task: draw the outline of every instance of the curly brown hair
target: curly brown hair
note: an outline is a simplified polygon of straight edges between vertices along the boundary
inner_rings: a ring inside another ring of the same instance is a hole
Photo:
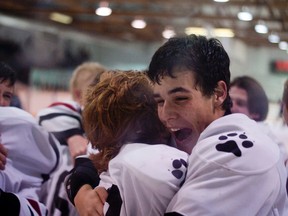
[[[86,94],[86,103],[83,112],[83,119],[85,132],[93,147],[98,149],[101,152],[91,157],[93,162],[99,173],[103,171],[107,170],[109,161],[118,154],[119,150],[124,144],[133,143],[145,143],[152,144],[167,143],[170,136],[168,131],[160,121],[157,114],[157,106],[154,100],[151,84],[145,73],[137,71],[114,71],[113,75],[93,86],[90,86]]]

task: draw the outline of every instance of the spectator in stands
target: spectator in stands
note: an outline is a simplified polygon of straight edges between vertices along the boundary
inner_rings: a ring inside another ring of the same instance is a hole
[[[253,78],[248,76],[241,76],[236,78],[231,82],[229,94],[232,100],[233,105],[231,109],[231,113],[242,113],[246,115],[252,119],[259,122],[266,120],[268,113],[269,107],[269,103],[268,98],[263,88],[260,83]]]
[[[1,214],[14,216],[23,215],[46,215],[48,211],[44,203],[46,192],[45,182],[47,181],[57,166],[60,158],[57,158],[59,145],[56,139],[39,126],[32,115],[18,108],[9,107],[10,105],[14,90],[14,86],[16,79],[16,72],[6,64],[2,62],[0,64],[0,128],[0,167],[2,171],[0,171],[0,198]]]
[[[16,73],[10,66],[3,62],[0,62],[0,106],[10,106],[11,102],[13,98],[14,92],[14,87],[16,80]]]

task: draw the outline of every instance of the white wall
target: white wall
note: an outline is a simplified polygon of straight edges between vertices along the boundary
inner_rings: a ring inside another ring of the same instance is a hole
[[[232,79],[237,76],[246,75],[252,76],[260,82],[265,90],[270,101],[274,103],[279,101],[282,96],[283,86],[286,79],[288,79],[288,74],[278,74],[271,71],[270,65],[272,61],[277,60],[284,60],[288,61],[288,56],[287,52],[276,48],[247,47],[246,45],[241,42],[237,41],[232,41],[228,44],[223,43],[228,52],[231,59],[231,77]]]

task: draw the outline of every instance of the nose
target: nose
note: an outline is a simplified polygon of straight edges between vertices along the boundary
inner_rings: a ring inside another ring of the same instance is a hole
[[[166,126],[168,122],[169,124],[169,121],[176,119],[177,115],[177,111],[176,110],[172,105],[167,102],[164,102],[163,106],[159,107],[158,108],[158,115],[161,121],[162,121]]]

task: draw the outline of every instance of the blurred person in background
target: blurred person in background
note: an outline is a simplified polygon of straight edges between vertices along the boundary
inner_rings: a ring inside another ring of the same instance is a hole
[[[263,88],[258,81],[251,77],[247,76],[240,76],[231,81],[230,89],[229,93],[232,100],[233,105],[231,109],[231,113],[242,113],[246,115],[250,118],[258,122],[262,122],[265,121],[268,114],[269,107],[269,103],[268,98]]]
[[[0,143],[6,148],[7,154],[4,170],[0,171],[0,208],[1,215],[22,216],[31,215],[35,215],[43,216],[48,214],[48,210],[44,202],[47,194],[47,181],[53,173],[61,160],[59,156],[59,144],[55,137],[54,137],[38,124],[34,117],[30,113],[18,108],[5,106],[7,107],[0,107],[0,131],[1,139]]]
[[[283,118],[287,126],[288,124],[288,80],[286,80],[284,84],[284,88],[283,92],[282,101]]]
[[[282,108],[283,118],[286,125],[288,126],[288,79],[287,79],[284,84],[284,88],[282,98]],[[288,179],[287,181],[287,186],[286,184],[287,194],[288,192]],[[286,134],[286,139],[288,135],[288,134]]]
[[[284,157],[288,160],[288,137],[282,138],[284,137],[280,135],[286,132],[272,125],[266,121],[269,110],[269,101],[264,89],[259,82],[255,79],[249,76],[241,76],[234,78],[231,83],[229,93],[232,100],[233,105],[231,109],[231,113],[242,113],[246,115],[257,122],[267,134],[271,136],[278,143],[280,148],[286,156]]]
[[[69,172],[74,166],[75,158],[80,155],[86,154],[88,141],[85,135],[82,124],[83,95],[90,84],[99,80],[101,75],[106,69],[105,67],[96,62],[85,62],[78,66],[73,72],[70,81],[70,89],[72,100],[70,101],[61,101],[51,104],[50,106],[39,111],[36,117],[40,125],[53,134],[57,138],[61,145],[61,154],[63,157],[63,161],[56,173],[50,181],[50,190],[46,201],[49,211],[49,215],[77,215],[76,209],[68,200],[65,189],[64,180]]]
[[[233,104],[231,110],[232,113],[242,113],[246,115],[257,122],[263,131],[273,139],[277,143],[283,154],[284,162],[288,172],[288,136],[287,131],[281,128],[275,127],[267,122],[266,121],[269,109],[269,101],[264,89],[259,82],[255,79],[251,77],[247,76],[240,76],[232,80],[229,93]],[[288,186],[287,188],[288,192]]]
[[[15,84],[17,79],[17,75],[16,71],[11,68],[10,66],[3,62],[0,62],[0,106],[12,106],[20,108],[22,108],[21,101],[19,97],[15,94]]]
[[[47,193],[45,183],[56,168],[62,157],[57,157],[59,148],[57,140],[37,124],[34,117],[26,111],[13,107],[9,107],[14,93],[14,87],[16,79],[16,72],[9,66],[2,61],[0,64],[0,91],[1,95],[0,100],[0,177],[0,198],[1,214],[14,216],[23,215],[46,215],[48,211],[43,202]]]
[[[14,87],[16,80],[16,73],[10,66],[3,62],[0,62],[0,106],[10,106],[11,104],[14,93]],[[4,146],[0,143],[0,169],[4,169],[6,161],[7,151]]]
[[[10,106],[13,98],[14,94],[15,83],[17,78],[17,74],[16,73],[10,66],[3,62],[0,62],[0,106]]]

